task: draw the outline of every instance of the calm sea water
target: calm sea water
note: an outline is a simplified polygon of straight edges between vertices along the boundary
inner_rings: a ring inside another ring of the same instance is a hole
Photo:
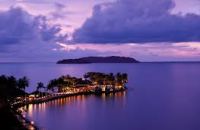
[[[35,90],[35,84],[40,81],[47,83],[49,80],[62,75],[69,74],[75,76],[81,77],[85,72],[92,71],[104,72],[108,73],[127,72],[129,77],[128,91],[106,96],[105,95],[99,96],[75,96],[57,100],[37,105],[29,105],[27,115],[31,119],[41,128],[49,130],[200,130],[200,63],[152,63],[130,64],[97,64],[75,65],[58,65],[51,63],[17,63],[15,64],[0,64],[0,74],[14,75],[18,77],[27,76],[31,81],[31,85],[28,91],[32,91]]]

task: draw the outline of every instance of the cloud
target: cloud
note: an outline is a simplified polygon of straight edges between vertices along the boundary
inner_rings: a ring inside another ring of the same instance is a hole
[[[59,25],[49,25],[47,20],[45,16],[33,16],[28,13],[20,8],[13,8],[13,7],[8,10],[3,12],[0,12],[0,57],[22,57],[31,58],[36,57],[39,59],[43,57],[44,58],[50,56],[50,57],[54,55],[52,54],[51,56],[52,49],[53,48],[57,47],[56,42],[61,42],[65,41],[66,35],[62,36],[59,32],[61,31],[61,29]]]
[[[45,17],[43,16],[32,16],[25,11],[20,8],[10,8],[10,10],[4,12],[0,12],[0,36],[0,43],[1,45],[18,44],[29,42],[38,41],[44,42],[55,41],[59,40],[62,38],[58,34],[61,29],[60,28],[58,25],[50,26],[48,25]]]
[[[170,12],[176,7],[175,3],[171,0],[125,0],[119,0],[116,2],[96,5],[93,10],[93,14],[92,17],[86,20],[82,27],[76,30],[73,36],[73,41],[80,43],[133,43],[160,42],[181,42],[200,41],[200,16],[196,14],[187,14],[183,15],[173,14]]]
[[[50,13],[50,14],[52,18],[50,18],[54,20],[61,19],[61,20],[67,18],[68,15],[72,15],[76,12],[71,11],[70,12],[67,6],[67,5],[56,2],[55,1],[54,6],[55,8],[53,12]]]
[[[63,4],[56,2],[55,4],[56,8],[60,9],[64,9],[66,6]]]

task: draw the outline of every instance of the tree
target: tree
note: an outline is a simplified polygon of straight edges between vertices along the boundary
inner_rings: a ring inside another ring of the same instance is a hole
[[[28,78],[24,76],[25,77],[23,77],[19,79],[17,84],[19,89],[24,90],[25,92],[26,87],[30,86],[29,85],[29,81]]]
[[[7,77],[8,85],[8,87],[12,88],[10,87],[14,88],[17,88],[17,81],[15,77],[11,76],[9,77]]]
[[[123,84],[128,82],[128,76],[125,72],[124,74],[123,72],[122,77]]]
[[[86,73],[85,75],[84,73],[84,78],[87,80],[89,77],[90,76]]]
[[[108,81],[111,86],[112,84],[112,88],[115,84],[115,78],[113,74],[114,73],[110,73],[108,76]]]
[[[12,103],[15,99],[16,97],[24,95],[26,93],[23,90],[19,89],[18,85],[18,81],[15,77],[11,76],[7,76],[4,75],[0,76],[0,101],[1,99],[5,101],[3,102]]]
[[[19,89],[25,92],[26,87],[30,86],[29,85],[29,81],[28,78],[24,76],[25,77],[20,78],[17,83]],[[25,97],[25,101],[26,99],[26,93],[24,95]]]
[[[6,101],[6,99],[8,99],[9,98],[11,94],[9,92],[8,82],[8,78],[4,75],[0,76],[0,98]]]
[[[58,86],[58,82],[57,79],[53,79],[52,81],[51,79],[47,86],[47,90],[55,91],[54,90],[56,89],[54,88]]]
[[[41,96],[41,92],[40,89],[45,89],[45,87],[43,83],[42,82],[38,82],[37,85],[37,92],[38,90]],[[43,96],[43,95],[42,94],[42,96]]]
[[[122,77],[121,73],[117,73],[115,76],[116,80],[118,85],[122,85]]]

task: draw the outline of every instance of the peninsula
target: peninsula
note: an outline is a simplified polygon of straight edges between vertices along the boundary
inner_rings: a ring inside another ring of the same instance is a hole
[[[136,59],[128,57],[111,56],[107,57],[96,57],[92,56],[94,57],[85,57],[74,59],[64,59],[57,62],[57,64],[83,64],[98,63],[138,63],[140,62],[136,60]]]
[[[36,130],[39,129],[33,122],[27,119],[23,115],[24,110],[23,106],[31,104],[36,104],[46,102],[60,98],[68,97],[69,96],[94,94],[95,95],[108,94],[113,94],[117,92],[125,91],[127,89],[126,85],[128,82],[128,75],[125,73],[117,73],[115,74],[111,73],[105,74],[107,73],[95,72],[86,72],[82,78],[75,77],[68,75],[64,75],[54,79],[50,80],[46,87],[41,81],[37,83],[36,91],[28,94],[25,90],[29,85],[29,81],[27,77],[23,77],[18,79],[13,76],[9,76],[3,75],[0,76],[0,116],[3,118],[0,118],[1,123],[0,125],[0,129],[4,129],[8,130],[13,129],[27,130],[32,129]]]

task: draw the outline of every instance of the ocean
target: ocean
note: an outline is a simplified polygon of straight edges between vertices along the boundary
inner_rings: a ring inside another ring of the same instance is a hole
[[[114,94],[97,96],[93,95],[83,96],[77,96],[69,97],[52,101],[51,102],[28,106],[26,116],[42,129],[49,130],[128,130],[200,130],[200,63],[149,63],[127,64],[90,64],[72,65],[74,64],[67,65],[51,63],[0,63],[0,74],[12,75],[18,77],[27,76],[30,81],[30,87],[26,90],[30,92],[35,90],[37,82],[42,82],[46,85],[48,81],[59,76],[68,74],[74,76],[81,77],[84,73],[92,71],[96,72],[113,73],[122,72],[128,74],[128,78],[129,80],[127,85],[128,89],[127,91]]]

